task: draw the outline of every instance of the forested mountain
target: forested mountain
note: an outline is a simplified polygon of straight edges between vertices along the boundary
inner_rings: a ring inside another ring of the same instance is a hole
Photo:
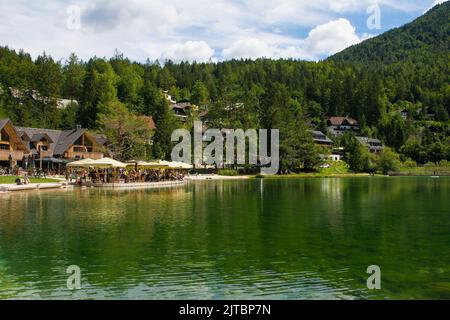
[[[129,129],[140,115],[153,116],[157,126],[153,150],[144,157],[166,157],[170,155],[170,134],[173,128],[181,125],[172,116],[161,90],[167,90],[176,100],[187,99],[209,112],[207,120],[215,127],[242,128],[279,128],[282,134],[281,151],[285,159],[284,167],[309,166],[315,158],[310,148],[311,141],[305,133],[309,127],[325,131],[326,116],[351,116],[359,121],[364,135],[378,138],[404,156],[422,163],[450,159],[449,126],[450,103],[449,40],[449,2],[433,9],[412,23],[360,44],[322,62],[262,59],[254,60],[234,60],[215,63],[181,63],[150,61],[144,64],[133,62],[118,53],[111,59],[94,57],[87,61],[80,61],[74,54],[66,61],[56,61],[45,53],[34,60],[25,52],[17,52],[6,47],[0,47],[0,117],[9,117],[16,125],[55,128],[69,128],[80,124],[93,130],[104,131],[106,125],[116,124],[126,118]],[[79,103],[60,110],[56,107],[56,98],[76,99]],[[138,147],[124,157],[139,157],[143,148]],[[401,117],[399,112],[407,110],[407,120]],[[233,109],[228,106],[240,104],[246,107]],[[434,119],[426,118],[429,112],[435,114]],[[46,98],[36,100],[36,93]]]
[[[365,63],[370,62],[376,62],[389,63],[410,61],[416,63],[433,63],[435,58],[441,59],[445,58],[448,62],[450,46],[450,1],[449,1],[436,6],[423,15],[412,22],[401,27],[389,31],[379,36],[367,40],[359,44],[346,49],[339,53],[329,58],[329,60],[338,61],[361,62]]]

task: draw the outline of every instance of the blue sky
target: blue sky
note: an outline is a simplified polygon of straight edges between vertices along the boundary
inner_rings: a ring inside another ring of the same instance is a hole
[[[90,0],[64,0],[60,1],[42,0],[27,1],[23,0],[0,0],[0,45],[27,51],[35,57],[45,51],[57,59],[66,59],[72,51],[85,60],[93,56],[111,57],[116,49],[131,59],[138,61],[171,59],[177,61],[216,61],[234,58],[255,58],[262,57],[319,60],[370,37],[411,21],[442,0],[289,0]]]

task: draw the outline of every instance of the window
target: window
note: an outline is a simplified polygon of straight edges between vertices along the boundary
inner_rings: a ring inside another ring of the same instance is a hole
[[[84,145],[87,146],[92,146],[92,142],[87,138],[85,136],[84,141]]]
[[[3,128],[0,132],[0,141],[5,141],[9,142],[10,141],[9,136],[5,130]]]
[[[79,146],[83,145],[83,139],[81,136],[79,139],[78,138],[74,144],[75,145],[81,145]]]

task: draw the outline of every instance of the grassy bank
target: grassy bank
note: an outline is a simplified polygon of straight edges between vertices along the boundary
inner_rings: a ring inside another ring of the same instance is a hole
[[[427,176],[432,175],[450,175],[450,166],[425,166],[421,167],[402,167],[399,172],[399,174],[408,175],[423,175]]]
[[[316,173],[297,173],[281,175],[266,175],[262,177],[265,179],[276,179],[305,178],[318,178],[337,177],[366,177],[370,176],[370,174],[362,173],[353,173],[331,174],[327,174],[318,172]],[[257,178],[262,178],[258,174]]]
[[[308,172],[294,173],[283,175],[269,175],[263,177],[265,178],[290,178],[313,177],[360,177],[369,176],[369,174],[363,173],[354,173],[350,171],[348,165],[344,162],[329,162],[330,167],[326,168],[321,168],[316,172]],[[262,177],[258,175],[257,177]]]
[[[15,184],[16,179],[20,177],[14,176],[0,176],[0,184]],[[59,182],[59,181],[54,179],[40,178],[30,178],[30,183],[48,183]]]

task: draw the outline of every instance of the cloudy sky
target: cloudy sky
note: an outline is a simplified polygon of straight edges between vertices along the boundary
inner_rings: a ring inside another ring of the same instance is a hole
[[[421,15],[435,4],[444,2],[439,0],[207,0],[16,0],[0,0],[0,45],[29,52],[34,57],[45,51],[57,59],[65,59],[72,51],[85,60],[92,56],[111,57],[116,49],[130,59],[138,61],[171,59],[175,61],[215,61],[236,58],[252,58],[263,57],[282,58],[291,57],[296,59],[319,60],[372,36],[402,25]]]

